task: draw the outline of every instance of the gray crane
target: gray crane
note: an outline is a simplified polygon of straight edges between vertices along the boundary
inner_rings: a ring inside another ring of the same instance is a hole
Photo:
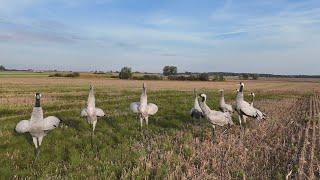
[[[259,110],[253,107],[253,102],[252,105],[245,101],[243,92],[244,90],[244,83],[241,82],[240,84],[240,88],[241,89],[237,90],[236,101],[236,110],[238,113],[239,117],[239,121],[241,128],[242,126],[242,122],[245,123],[246,123],[247,116],[248,117],[254,118],[259,121],[265,119],[266,117],[264,113],[263,113]]]
[[[49,131],[54,129],[58,127],[60,121],[57,117],[53,116],[50,116],[46,118],[43,117],[43,112],[40,101],[41,97],[41,93],[36,93],[35,96],[35,104],[32,111],[31,118],[28,120],[23,120],[18,123],[15,128],[16,132],[21,133],[25,133],[29,132],[32,137],[33,141],[33,142],[38,153],[39,153],[39,149],[42,143],[44,136],[46,136]]]
[[[94,133],[98,118],[98,117],[102,117],[106,115],[105,114],[103,110],[99,108],[96,107],[95,104],[94,88],[91,84],[90,87],[89,94],[88,96],[87,105],[86,107],[82,109],[81,113],[81,117],[85,117],[88,123],[92,125],[93,129],[93,133]]]
[[[142,129],[143,124],[143,120],[145,120],[146,125],[148,126],[148,119],[150,115],[155,115],[158,111],[158,106],[152,103],[148,103],[147,96],[147,90],[146,85],[147,84],[143,83],[142,92],[140,99],[140,102],[134,102],[130,104],[130,108],[132,112],[136,113],[139,115],[140,125]]]
[[[198,99],[196,91],[196,89],[194,89],[194,97],[195,95],[194,105],[190,112],[191,117],[194,119],[199,119],[204,117],[204,116],[201,109],[199,105]]]
[[[222,112],[229,112],[231,115],[234,111],[232,105],[226,103],[225,101],[224,94],[224,90],[222,89],[218,92],[220,92],[219,103],[219,107]]]
[[[224,112],[212,110],[206,105],[207,97],[205,94],[200,94],[198,99],[199,105],[204,115],[208,120],[211,124],[213,129],[213,137],[215,134],[215,125],[222,126],[229,125],[227,126],[233,125],[233,123],[231,115],[229,112]]]

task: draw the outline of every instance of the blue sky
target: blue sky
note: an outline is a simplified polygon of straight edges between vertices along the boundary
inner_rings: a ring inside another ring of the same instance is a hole
[[[177,65],[180,71],[190,71],[205,72],[218,71],[241,72],[253,72],[283,74],[320,74],[320,0],[237,0],[213,0],[209,1],[183,0],[139,0],[29,0],[0,0],[0,64],[13,68],[55,69],[80,71],[87,70],[117,70],[124,66],[129,66],[138,71],[160,72],[164,65]]]

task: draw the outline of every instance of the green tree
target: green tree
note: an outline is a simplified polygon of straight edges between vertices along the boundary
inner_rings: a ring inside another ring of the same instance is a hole
[[[252,74],[252,79],[254,80],[258,80],[259,79],[259,75],[257,74]]]
[[[163,69],[163,75],[168,76],[172,75],[176,75],[178,72],[178,70],[176,66],[165,66]]]
[[[5,71],[7,69],[2,65],[0,65],[0,71]]]
[[[218,77],[218,81],[225,81],[225,79],[223,75],[224,74],[219,74]]]
[[[199,76],[199,80],[202,81],[209,81],[209,74],[207,73],[201,73]]]
[[[245,73],[243,75],[242,73],[239,77],[239,79],[246,80],[250,79],[249,78],[249,75]]]
[[[130,67],[123,67],[120,72],[119,74],[119,78],[122,79],[130,79],[132,76],[132,72]]]

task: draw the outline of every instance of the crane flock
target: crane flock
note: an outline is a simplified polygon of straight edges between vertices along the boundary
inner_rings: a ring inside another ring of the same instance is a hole
[[[262,112],[254,106],[254,100],[255,94],[251,92],[252,101],[250,104],[244,100],[244,83],[240,82],[240,89],[236,91],[235,106],[225,103],[224,91],[220,89],[219,104],[219,110],[214,110],[207,105],[207,95],[203,93],[197,95],[197,90],[194,88],[194,105],[189,113],[193,119],[197,119],[206,118],[212,126],[214,136],[216,126],[227,126],[229,127],[234,124],[232,117],[233,113],[237,111],[240,127],[245,124],[248,117],[260,121],[266,118],[266,114]],[[35,104],[32,111],[31,118],[28,120],[23,120],[18,123],[15,129],[17,133],[30,133],[31,136],[36,149],[38,151],[43,141],[43,137],[47,135],[49,131],[59,127],[60,120],[54,116],[50,116],[46,118],[43,117],[43,111],[40,103],[41,97],[41,93],[35,93]],[[140,97],[140,101],[131,103],[129,107],[132,112],[137,114],[140,121],[141,129],[143,126],[143,121],[148,127],[149,116],[155,115],[158,111],[158,106],[152,103],[148,103],[147,94],[147,88],[145,83],[142,84],[142,93]],[[90,125],[92,125],[92,133],[94,133],[97,124],[98,118],[105,116],[104,111],[95,105],[94,87],[90,85],[89,93],[87,101],[86,107],[81,110],[80,116],[85,118]]]

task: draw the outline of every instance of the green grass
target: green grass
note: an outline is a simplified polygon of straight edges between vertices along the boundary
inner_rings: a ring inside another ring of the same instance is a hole
[[[96,105],[104,110],[108,116],[99,119],[94,137],[91,136],[91,128],[87,122],[79,116],[80,112],[86,101],[88,87],[84,86],[64,87],[50,87],[44,86],[39,88],[45,99],[47,94],[58,93],[55,101],[42,105],[46,116],[53,115],[59,117],[62,121],[59,127],[51,132],[44,138],[39,158],[34,164],[34,147],[29,134],[17,134],[14,130],[15,126],[20,120],[29,119],[32,109],[32,105],[16,104],[0,104],[0,165],[0,176],[4,178],[32,178],[46,179],[51,178],[66,179],[83,179],[87,178],[96,179],[106,178],[111,179],[142,179],[146,178],[157,179],[169,178],[171,174],[186,174],[189,163],[194,165],[201,164],[200,159],[189,160],[194,158],[197,152],[192,146],[195,138],[206,139],[211,128],[205,119],[196,123],[189,117],[189,111],[193,105],[194,99],[192,92],[170,91],[153,91],[148,93],[148,100],[159,105],[159,111],[156,115],[149,118],[149,127],[145,127],[141,130],[136,115],[129,112],[129,103],[139,101],[140,91],[118,91],[114,89],[102,88],[96,89]],[[26,97],[34,91],[34,87],[26,85],[22,87],[1,87],[2,92],[6,95],[21,95]],[[218,91],[207,91],[208,99],[208,105],[214,109],[218,109]],[[234,92],[226,92],[226,101],[234,100]],[[256,98],[282,98],[283,96],[262,95]],[[240,169],[234,172],[236,177],[241,177],[244,170]],[[217,175],[213,168],[206,173],[212,176]],[[73,94],[75,92],[83,95]],[[182,132],[184,136],[179,136]]]

